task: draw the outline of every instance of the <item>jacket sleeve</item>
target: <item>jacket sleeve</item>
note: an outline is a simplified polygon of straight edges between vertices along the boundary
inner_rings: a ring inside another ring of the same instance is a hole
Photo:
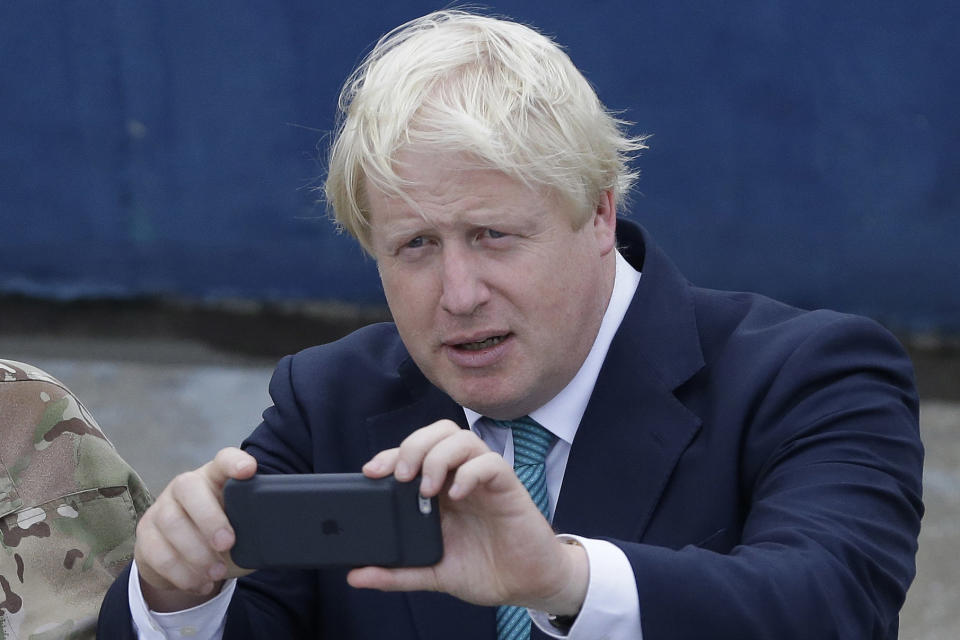
[[[730,430],[741,435],[741,483],[745,513],[738,543],[718,553],[695,545],[676,549],[617,541],[635,571],[645,640],[712,638],[723,639],[896,638],[899,611],[915,572],[915,553],[922,514],[921,481],[923,451],[918,430],[918,406],[910,362],[894,338],[870,321],[844,316],[801,341],[763,387],[742,429]]]

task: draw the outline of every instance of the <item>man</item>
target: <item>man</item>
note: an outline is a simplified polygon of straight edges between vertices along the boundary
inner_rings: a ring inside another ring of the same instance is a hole
[[[139,524],[135,568],[114,585],[101,614],[102,638],[129,634],[131,612],[141,638],[188,628],[193,637],[464,638],[566,637],[577,638],[895,638],[898,611],[914,572],[922,459],[911,367],[896,341],[871,321],[829,312],[802,312],[759,296],[699,289],[687,284],[642,229],[615,216],[634,176],[625,164],[643,141],[625,135],[566,56],[548,39],[516,23],[446,10],[412,22],[386,36],[347,82],[325,190],[339,222],[375,257],[394,321],[282,360],[270,385],[274,404],[241,450],[226,449],[204,467],[175,479]],[[362,469],[365,475],[411,481],[421,473],[421,493],[440,498],[445,554],[436,567],[413,569],[360,568],[347,571],[262,571],[247,575],[228,560],[234,537],[221,507],[224,481],[260,473],[344,472]]]

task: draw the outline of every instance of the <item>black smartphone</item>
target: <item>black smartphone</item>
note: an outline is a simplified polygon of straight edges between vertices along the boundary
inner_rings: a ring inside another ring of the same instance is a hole
[[[401,484],[392,477],[373,479],[357,474],[257,474],[246,480],[229,479],[224,488],[225,511],[235,531],[236,541],[231,553],[234,563],[245,568],[309,568],[375,566],[428,566],[441,561],[443,549],[437,498],[426,499],[419,495],[419,478]]]

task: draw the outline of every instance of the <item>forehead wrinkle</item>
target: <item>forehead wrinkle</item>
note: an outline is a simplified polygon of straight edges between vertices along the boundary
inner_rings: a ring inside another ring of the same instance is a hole
[[[404,235],[406,230],[422,228],[414,219],[418,218],[431,228],[439,230],[452,229],[457,226],[484,227],[509,224],[519,218],[534,205],[540,215],[554,207],[553,199],[542,192],[497,169],[484,165],[469,153],[451,152],[436,154],[425,148],[409,147],[399,151],[393,163],[397,173],[404,183],[399,189],[377,189],[377,199],[387,211],[383,221],[390,227],[402,226],[400,231],[384,230],[389,236]]]
[[[403,201],[398,197],[391,205],[403,207],[404,213],[411,211],[415,213],[429,225],[439,228],[460,224],[483,225],[488,224],[490,220],[512,215],[512,203],[504,201],[502,193],[496,185],[476,185],[472,183],[466,188],[460,187],[452,189],[441,179],[429,185],[418,185],[406,191]]]

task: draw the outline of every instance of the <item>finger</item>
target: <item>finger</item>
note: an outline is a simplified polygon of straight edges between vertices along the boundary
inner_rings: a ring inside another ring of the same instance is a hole
[[[196,525],[179,503],[173,500],[166,500],[156,511],[152,518],[152,524],[162,537],[164,541],[190,570],[205,581],[219,580],[225,577],[227,568],[217,553],[210,545]]]
[[[138,528],[135,556],[142,579],[157,589],[164,590],[174,589],[202,594],[208,593],[213,587],[213,581],[194,570],[177,552],[157,527],[149,524]]]
[[[431,497],[439,492],[442,488],[450,470],[454,470],[467,461],[490,452],[486,444],[475,434],[468,430],[458,429],[458,431],[438,441],[426,454],[421,465],[421,472],[422,478],[420,490],[423,497]]]
[[[254,457],[238,448],[228,447],[219,451],[213,460],[200,467],[198,471],[202,472],[211,484],[218,489],[222,489],[228,478],[241,479],[245,479],[253,476],[257,468],[257,463]]]
[[[380,452],[376,455],[361,468],[366,477],[379,478],[387,476],[393,473],[398,459],[399,452],[399,448],[392,448]]]
[[[203,473],[189,472],[176,476],[167,489],[169,494],[192,524],[198,529],[204,544],[219,552],[228,550],[235,543],[235,534],[225,513],[223,505],[222,488],[212,484]],[[171,510],[168,514],[172,519],[178,515]]]
[[[472,458],[457,468],[452,483],[448,492],[449,497],[454,500],[460,500],[471,494],[477,487],[483,485],[493,491],[513,491],[520,490],[529,497],[525,489],[508,463],[500,456],[493,452],[488,452],[482,455]]]
[[[431,567],[390,569],[372,566],[353,569],[347,575],[347,581],[352,587],[374,589],[385,591],[416,591],[420,590],[435,591],[439,589],[435,571]]]
[[[427,452],[441,440],[462,430],[457,424],[450,420],[441,420],[415,431],[402,442],[399,449],[399,454],[394,473],[395,477],[401,481],[408,481],[414,478],[420,470],[421,463]]]

